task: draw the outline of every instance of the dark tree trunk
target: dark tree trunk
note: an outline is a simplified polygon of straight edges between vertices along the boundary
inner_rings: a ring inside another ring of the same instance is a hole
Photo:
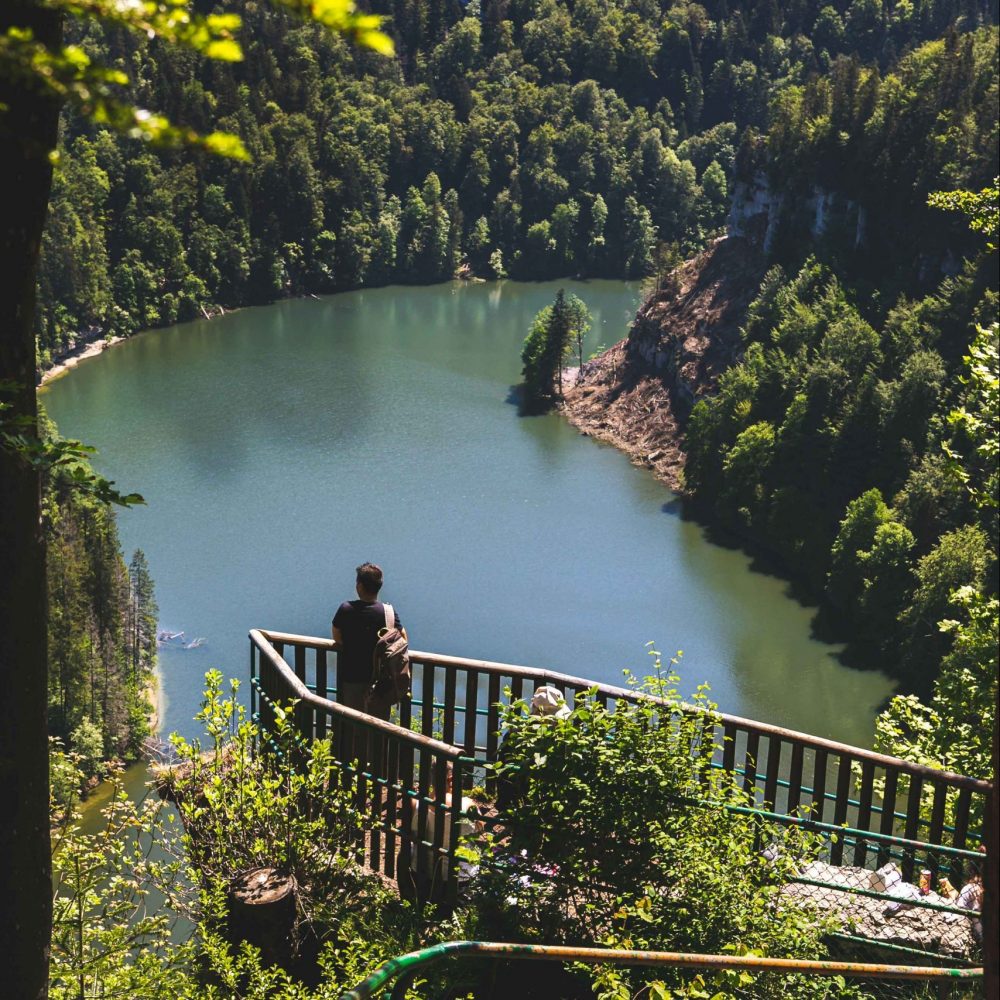
[[[28,1000],[46,996],[51,918],[51,867],[48,813],[47,678],[47,624],[45,554],[40,518],[39,474],[19,457],[0,447],[0,783],[6,800],[0,831],[0,941],[4,942],[3,993]],[[51,180],[48,151],[55,147],[59,107],[32,87],[29,80],[0,78],[0,104],[8,108],[0,117],[0,383],[12,383],[2,397],[13,404],[13,414],[27,419],[24,434],[34,435],[37,423],[34,324],[36,268]],[[0,6],[0,35],[13,26],[30,28],[38,40],[54,47],[61,39],[61,17],[29,0],[5,0]]]
[[[295,880],[289,875],[275,868],[265,867],[252,870],[236,878],[230,888],[229,901],[228,934],[231,943],[238,945],[245,941],[260,949],[263,963],[290,969],[293,956],[293,934],[296,911],[296,893]]]
[[[993,761],[992,788],[989,797],[986,819],[985,840],[987,859],[984,875],[984,893],[982,914],[985,981],[985,997],[1000,997],[1000,863],[1000,786],[997,781],[1000,774],[1000,691],[994,710]]]

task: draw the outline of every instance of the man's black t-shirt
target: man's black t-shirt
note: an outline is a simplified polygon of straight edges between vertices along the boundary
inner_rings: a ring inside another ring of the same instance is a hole
[[[385,626],[384,605],[378,601],[370,603],[359,599],[342,603],[334,616],[332,625],[340,630],[344,646],[338,655],[338,679],[351,683],[367,683],[371,680],[373,655],[378,636],[378,631]],[[395,629],[403,628],[398,614],[394,609]]]

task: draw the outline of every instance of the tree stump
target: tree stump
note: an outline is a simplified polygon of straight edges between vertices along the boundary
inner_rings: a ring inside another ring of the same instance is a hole
[[[293,960],[293,933],[296,911],[296,886],[294,878],[290,874],[271,867],[263,867],[251,870],[235,878],[231,884],[229,898],[228,936],[233,945],[245,941],[260,949],[264,965],[278,965],[287,969]]]

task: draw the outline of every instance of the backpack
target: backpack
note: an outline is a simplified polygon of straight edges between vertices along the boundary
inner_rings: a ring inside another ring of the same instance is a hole
[[[385,624],[378,632],[378,637],[373,651],[372,680],[365,701],[365,709],[371,714],[382,714],[392,705],[400,702],[410,696],[411,672],[407,640],[395,626],[395,613],[391,604],[384,604]]]

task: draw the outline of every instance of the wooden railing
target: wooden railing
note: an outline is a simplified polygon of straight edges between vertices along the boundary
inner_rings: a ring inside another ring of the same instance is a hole
[[[422,895],[440,895],[454,903],[457,893],[455,853],[460,829],[461,795],[448,796],[447,787],[453,782],[456,789],[469,786],[468,773],[474,762],[464,756],[460,748],[375,718],[328,700],[335,688],[329,684],[328,657],[337,652],[334,642],[251,630],[251,711],[266,732],[273,728],[275,707],[295,700],[295,726],[306,739],[328,737],[334,742],[335,756],[353,792],[355,807],[366,815],[365,833],[358,849],[358,860],[402,885],[409,879]],[[293,666],[283,658],[286,645],[293,649]],[[313,653],[311,665],[306,664],[307,649]]]
[[[461,791],[483,781],[486,763],[496,761],[500,737],[500,706],[520,699],[529,700],[535,688],[546,683],[560,689],[569,705],[588,690],[607,706],[644,697],[638,692],[547,670],[412,651],[412,699],[399,706],[398,725],[384,723],[330,701],[336,691],[336,644],[330,640],[255,629],[251,635],[251,673],[264,699],[253,693],[253,711],[268,725],[266,702],[299,698],[299,728],[305,736],[351,733],[365,745],[369,763],[381,760],[379,773],[361,767],[356,777],[361,802],[372,788],[371,809],[380,822],[368,845],[369,864],[393,876],[392,852],[399,846],[400,865],[409,864],[414,849],[422,844],[417,866],[422,880],[434,858],[454,859]],[[714,766],[736,775],[757,809],[795,822],[799,816],[815,829],[840,835],[829,838],[829,863],[876,867],[892,857],[900,862],[905,880],[910,881],[918,864],[959,884],[982,837],[989,783],[771,725],[693,707],[684,709],[702,719],[695,741]],[[448,804],[443,787],[447,769],[453,770],[455,794]],[[382,760],[373,755],[379,741],[387,741],[387,753]],[[427,840],[427,816],[434,811],[434,838]],[[455,891],[455,864],[447,868],[450,893]],[[443,843],[444,816],[450,813],[449,844]]]

